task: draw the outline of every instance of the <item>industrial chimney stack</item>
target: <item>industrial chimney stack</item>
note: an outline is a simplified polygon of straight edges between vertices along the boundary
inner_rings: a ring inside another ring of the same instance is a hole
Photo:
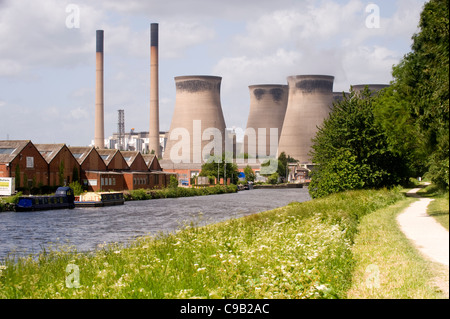
[[[151,23],[151,35],[150,43],[151,41],[150,56],[150,116],[149,139],[149,151],[154,150],[155,154],[158,158],[161,157],[161,154],[159,138],[159,99],[158,76],[158,23]]]
[[[97,30],[96,33],[96,81],[95,104],[95,127],[94,144],[95,148],[104,149],[104,100],[103,75],[103,42],[104,34],[103,30]]]

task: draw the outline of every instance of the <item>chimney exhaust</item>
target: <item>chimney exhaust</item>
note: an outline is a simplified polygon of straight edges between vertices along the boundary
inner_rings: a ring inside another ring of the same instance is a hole
[[[149,151],[154,150],[156,156],[159,158],[161,157],[161,153],[159,139],[159,102],[158,65],[158,23],[151,23],[150,45],[151,43],[150,52],[150,116],[149,139]]]
[[[94,144],[95,148],[104,149],[104,99],[103,76],[103,54],[104,30],[97,30],[96,33],[96,82],[95,105],[95,123]]]

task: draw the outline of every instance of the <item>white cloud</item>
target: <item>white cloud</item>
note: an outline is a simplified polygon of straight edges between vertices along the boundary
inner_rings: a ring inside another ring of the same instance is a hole
[[[183,56],[184,51],[188,48],[213,40],[215,36],[214,30],[204,25],[198,23],[176,22],[165,22],[160,23],[159,29],[160,35],[159,37],[160,41],[160,55],[165,58],[177,58]]]

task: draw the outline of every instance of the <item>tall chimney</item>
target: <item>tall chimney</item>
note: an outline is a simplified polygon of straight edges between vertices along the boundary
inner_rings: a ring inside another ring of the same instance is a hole
[[[103,30],[97,30],[96,33],[96,82],[95,105],[95,127],[94,144],[95,148],[104,149],[104,100],[103,77],[103,40],[104,34]]]
[[[150,56],[150,116],[149,139],[149,151],[154,150],[155,154],[158,158],[161,157],[160,145],[159,138],[159,99],[158,76],[158,23],[151,23],[151,36],[150,43],[151,41]]]

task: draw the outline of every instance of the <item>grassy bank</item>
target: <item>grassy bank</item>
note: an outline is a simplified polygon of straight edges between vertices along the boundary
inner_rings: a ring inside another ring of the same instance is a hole
[[[429,185],[422,189],[418,193],[422,196],[431,198],[435,199],[428,205],[428,214],[435,218],[442,226],[449,230],[449,192],[444,192],[440,190],[434,185]]]
[[[355,239],[355,244],[352,248],[355,260],[357,260],[352,287],[348,293],[348,298],[381,298],[386,299],[395,298],[410,299],[408,298],[421,299],[448,298],[448,291],[445,295],[444,291],[448,289],[448,268],[439,265],[428,261],[424,259],[400,230],[396,218],[405,208],[417,199],[407,198],[395,205],[379,210],[362,218],[358,228],[358,234]],[[441,191],[434,185],[430,185],[419,190],[418,194],[425,197],[429,197],[435,199],[429,204],[427,212],[432,216],[448,230],[449,218],[449,194]]]
[[[351,285],[352,275],[355,263],[352,248],[359,220],[365,215],[378,209],[391,205],[404,197],[399,191],[374,190],[347,192],[303,203],[293,203],[285,207],[266,212],[203,227],[187,226],[174,234],[154,237],[143,237],[126,247],[116,244],[88,254],[68,250],[43,252],[37,259],[25,258],[15,262],[8,260],[1,266],[0,283],[0,298],[7,298],[246,298],[344,298]]]

